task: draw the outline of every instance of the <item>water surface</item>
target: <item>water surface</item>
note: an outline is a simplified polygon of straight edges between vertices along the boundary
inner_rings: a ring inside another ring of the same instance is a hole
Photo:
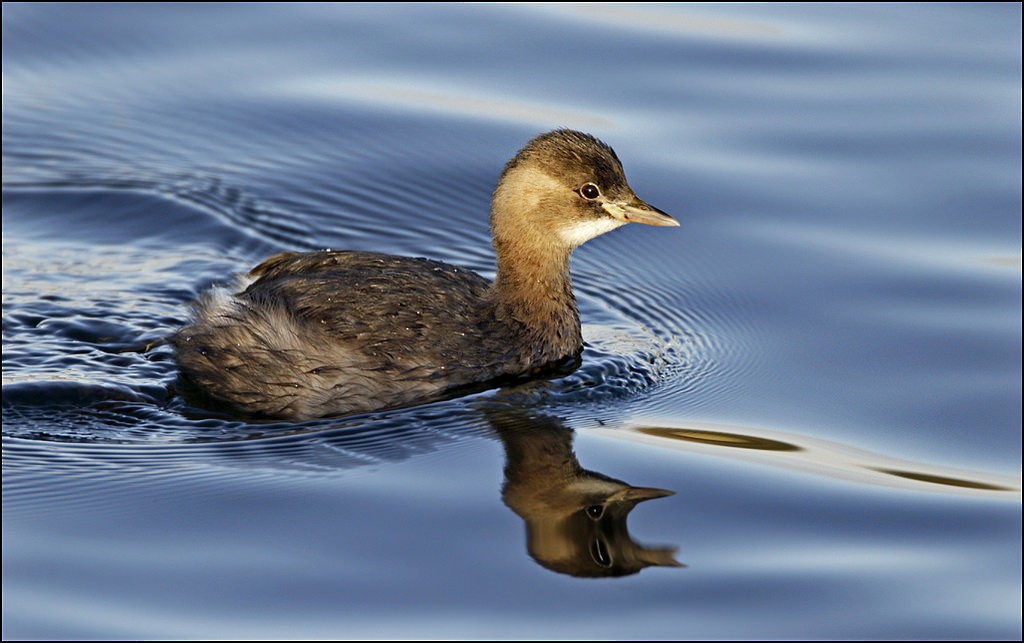
[[[1021,635],[1021,5],[552,5],[5,5],[3,12],[3,638],[683,638],[1019,639]],[[494,276],[485,213],[502,164],[533,135],[561,125],[589,131],[614,146],[638,195],[681,220],[678,230],[629,226],[589,243],[574,254],[573,273],[587,344],[582,368],[571,375],[403,410],[302,423],[251,423],[189,407],[173,392],[176,370],[166,338],[187,319],[189,301],[275,252],[332,247],[432,257]],[[594,512],[596,488],[619,499]]]

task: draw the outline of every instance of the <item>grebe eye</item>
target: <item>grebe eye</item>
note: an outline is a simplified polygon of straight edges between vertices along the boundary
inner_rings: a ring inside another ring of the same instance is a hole
[[[600,195],[600,190],[595,184],[591,183],[587,183],[579,189],[579,194],[589,200],[597,199]]]

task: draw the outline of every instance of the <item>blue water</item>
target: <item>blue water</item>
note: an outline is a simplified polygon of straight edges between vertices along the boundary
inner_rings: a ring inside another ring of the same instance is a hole
[[[33,5],[3,4],[3,638],[125,638],[1020,639],[1021,624],[1021,5]],[[573,273],[587,344],[582,368],[572,375],[404,410],[304,423],[248,423],[190,407],[174,393],[175,365],[165,339],[187,319],[189,301],[277,251],[334,247],[426,256],[494,275],[486,219],[490,192],[505,161],[533,135],[561,125],[589,131],[614,146],[638,195],[681,220],[676,230],[628,226],[584,245],[574,254]],[[584,519],[578,486],[605,480],[663,491],[624,515]]]

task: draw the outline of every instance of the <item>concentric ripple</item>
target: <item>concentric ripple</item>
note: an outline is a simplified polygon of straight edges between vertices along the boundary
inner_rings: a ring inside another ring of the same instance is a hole
[[[636,256],[622,258],[620,265],[630,267],[622,272],[608,273],[584,269],[579,271],[575,280],[587,346],[582,368],[564,380],[578,400],[608,399],[619,405],[626,404],[652,412],[664,405],[677,411],[681,408],[694,409],[736,394],[734,382],[754,365],[756,351],[749,349],[757,341],[752,330],[743,326],[744,315],[739,302],[715,289],[695,271],[687,279],[668,274],[638,281],[635,275],[653,275]]]
[[[277,248],[312,246],[294,214],[282,216],[220,180],[185,180],[160,188],[131,183],[85,187],[72,183],[9,186],[4,192],[6,223],[12,237],[4,246],[4,433],[22,439],[90,444],[180,444],[262,438],[322,431],[338,423],[252,424],[189,409],[173,393],[176,368],[166,338],[185,321],[188,303],[212,282],[221,282]],[[641,285],[629,284],[627,277],[588,270],[586,259],[575,276],[586,344],[582,368],[564,378],[527,383],[498,393],[507,401],[511,395],[527,406],[550,407],[572,417],[600,416],[663,391],[672,397],[714,393],[713,381],[733,367],[723,346],[742,342],[722,319],[706,316],[699,282],[677,283],[667,279]],[[447,237],[441,258],[488,273],[490,258],[482,224],[473,235]],[[382,185],[377,195],[384,201],[398,202],[409,184]],[[388,425],[378,414],[343,422],[344,427]],[[470,409],[470,398],[443,403],[447,413]],[[455,219],[468,221],[479,205],[467,199]],[[721,306],[722,298],[711,292],[712,305]]]

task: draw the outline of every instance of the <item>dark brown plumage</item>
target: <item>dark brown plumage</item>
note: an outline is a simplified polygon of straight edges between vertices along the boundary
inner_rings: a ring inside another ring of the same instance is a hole
[[[662,226],[678,225],[675,220],[638,199],[627,184],[620,162],[611,148],[590,135],[570,130],[557,130],[534,138],[506,165],[492,199],[491,228],[497,259],[497,275],[493,284],[471,271],[430,260],[361,252],[329,251],[277,254],[253,269],[235,294],[218,289],[204,295],[195,306],[192,322],[176,334],[173,340],[186,389],[244,415],[299,420],[405,406],[430,401],[577,364],[582,347],[580,323],[568,270],[571,251],[587,240],[631,221]]]

